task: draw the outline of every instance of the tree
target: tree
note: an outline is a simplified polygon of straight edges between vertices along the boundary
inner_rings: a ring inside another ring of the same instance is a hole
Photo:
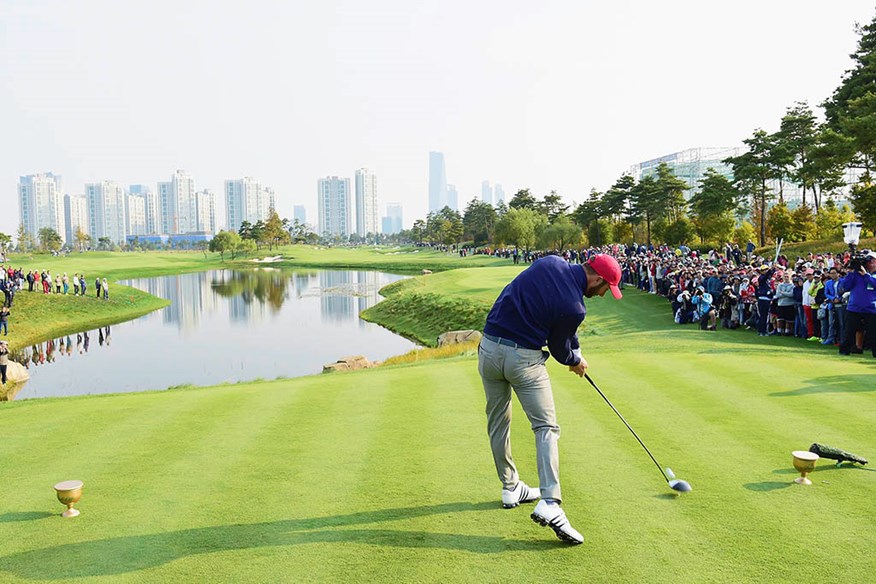
[[[426,226],[426,231],[429,238],[432,242],[448,245],[459,242],[464,230],[462,219],[458,212],[447,205],[439,211],[429,213],[427,217]]]
[[[212,252],[219,252],[221,261],[224,261],[224,253],[227,252],[232,253],[232,259],[234,259],[233,254],[242,239],[238,234],[232,231],[226,231],[222,230],[212,238],[209,244],[209,250]]]
[[[424,239],[426,236],[426,222],[421,219],[415,220],[411,229],[411,236],[414,241],[419,244],[422,244]]]
[[[473,198],[466,207],[463,217],[464,235],[467,239],[471,239],[476,246],[483,245],[491,241],[493,229],[497,220],[497,216],[494,208],[490,204],[480,200],[477,198]]]
[[[844,174],[849,161],[854,157],[854,141],[823,125],[816,134],[815,142],[806,165],[800,168],[800,179],[811,187],[816,214],[820,212],[823,196],[835,193],[845,186]]]
[[[245,255],[257,251],[258,248],[255,241],[251,239],[242,239],[231,249],[231,259],[234,260],[237,255]]]
[[[791,213],[791,223],[792,231],[790,241],[808,241],[816,232],[816,225],[814,216],[811,207],[805,204],[802,204]]]
[[[497,241],[515,246],[524,249],[530,249],[534,246],[541,231],[548,224],[545,216],[532,209],[520,208],[510,208],[506,214],[496,225],[496,237]]]
[[[839,120],[840,132],[852,141],[854,155],[852,159],[852,165],[862,169],[866,172],[871,172],[876,164],[876,93],[868,92],[862,96],[849,101],[847,105],[847,112],[840,114]]]
[[[281,245],[289,242],[290,236],[288,231],[284,226],[284,221],[288,224],[288,220],[282,220],[274,209],[270,207],[268,218],[264,223],[263,230],[263,236],[271,251],[274,245]]]
[[[767,226],[766,221],[768,203],[774,198],[775,194],[768,184],[771,179],[777,178],[776,173],[773,154],[774,138],[762,130],[758,128],[751,137],[742,141],[748,146],[748,151],[736,157],[727,158],[723,161],[732,166],[736,186],[743,192],[749,194],[752,199],[753,214],[757,217],[759,225],[759,240],[760,246],[766,245]]]
[[[685,181],[676,177],[672,169],[664,162],[659,165],[657,169],[656,176],[657,200],[664,211],[660,216],[665,217],[671,222],[677,222],[684,214],[686,203],[684,197],[684,192],[690,188]]]
[[[679,217],[677,220],[669,224],[664,232],[664,240],[671,245],[679,245],[690,241],[695,233],[693,223],[686,217]]]
[[[815,239],[822,239],[834,238],[841,233],[841,225],[846,222],[852,221],[854,217],[848,206],[844,205],[842,209],[838,208],[835,201],[829,197],[822,206],[815,218]]]
[[[544,228],[540,235],[538,240],[540,245],[543,249],[554,249],[562,251],[571,246],[576,245],[581,242],[582,230],[568,216],[559,216],[555,221]]]
[[[294,219],[288,229],[291,238],[294,243],[302,243],[318,240],[318,236],[313,230],[309,224],[300,222],[298,219]]]
[[[876,76],[876,25],[875,18],[871,23],[862,27],[856,25],[856,31],[860,36],[856,51],[850,56],[854,63],[853,68],[846,71],[840,84],[834,91],[831,97],[822,103],[828,125],[835,130],[840,130],[840,119],[848,110],[849,102],[875,90],[874,83]]]
[[[237,232],[241,239],[252,239],[253,235],[252,231],[253,227],[252,223],[245,219],[241,224]]]
[[[690,209],[693,217],[693,226],[702,244],[708,240],[718,242],[728,239],[735,223],[733,214],[739,204],[740,193],[731,181],[710,167],[706,172],[704,178],[700,180],[700,191],[692,196],[689,202]]]
[[[516,192],[508,204],[509,209],[526,209],[535,210],[537,207],[537,201],[534,196],[530,193],[529,189],[522,189]]]
[[[608,217],[617,217],[629,222],[629,231],[632,231],[633,218],[631,213],[632,201],[632,194],[636,183],[634,178],[629,174],[624,174],[606,191],[602,198],[601,209],[602,214]]]
[[[84,251],[87,244],[92,240],[91,236],[84,231],[81,226],[77,226],[76,232],[74,236],[75,239],[80,251]]]
[[[260,220],[251,226],[249,238],[241,238],[245,241],[248,240],[253,242],[256,251],[260,249],[264,245],[268,244],[268,240],[265,225],[266,225],[264,220]]]
[[[535,208],[547,216],[549,223],[553,223],[556,218],[562,215],[565,215],[568,210],[569,206],[564,204],[560,195],[553,189],[541,202],[537,202]]]
[[[733,240],[741,245],[745,244],[749,241],[753,241],[756,236],[756,233],[753,225],[747,221],[742,221],[740,225],[733,230]]]
[[[812,173],[810,169],[812,162],[812,154],[817,141],[817,129],[816,118],[806,101],[798,102],[787,110],[781,121],[780,130],[776,135],[778,152],[777,157],[784,174],[790,177],[794,183],[802,187],[802,204],[806,205],[806,191],[812,187]]]
[[[853,186],[850,192],[849,197],[852,203],[857,219],[870,229],[876,224],[876,185],[872,181],[872,176],[868,173],[861,177],[859,182]]]
[[[17,232],[16,237],[18,244],[18,250],[22,252],[27,252],[32,250],[35,242],[32,235],[26,228],[24,224],[20,222]]]
[[[50,227],[44,227],[39,230],[39,236],[40,248],[45,251],[57,251],[63,246],[63,240],[56,230]]]
[[[632,202],[631,215],[640,217],[645,221],[646,227],[646,243],[650,245],[651,241],[651,232],[652,222],[663,216],[665,209],[660,197],[660,192],[655,178],[651,176],[645,176],[631,189]]]
[[[571,217],[578,226],[587,230],[588,241],[591,245],[600,246],[605,240],[606,235],[605,231],[601,229],[600,220],[604,213],[603,206],[603,195],[594,189],[592,189],[588,199],[578,205],[571,215]]]
[[[793,234],[793,223],[791,214],[787,206],[784,202],[779,202],[770,208],[768,212],[767,225],[771,236],[776,240],[782,238],[788,241],[794,241]]]
[[[10,235],[0,232],[0,250],[4,253],[8,252],[12,245],[12,238]]]

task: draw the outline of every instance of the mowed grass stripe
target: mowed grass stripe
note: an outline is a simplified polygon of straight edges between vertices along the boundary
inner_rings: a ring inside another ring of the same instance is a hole
[[[52,403],[39,401],[23,402],[20,411],[28,415],[10,417],[8,428],[10,436],[4,447],[10,454],[5,458],[12,468],[21,468],[19,487],[11,496],[26,494],[23,504],[32,493],[32,489],[50,488],[54,481],[90,475],[108,467],[126,467],[134,463],[140,468],[148,464],[149,456],[156,444],[168,440],[168,428],[187,428],[192,415],[203,411],[210,398],[191,396],[173,400],[156,399],[155,392],[127,396],[123,401],[105,395],[88,399],[57,400]],[[114,477],[113,484],[124,482],[127,472]],[[224,405],[213,399],[213,407],[224,409]],[[10,464],[21,459],[21,466]],[[57,417],[52,410],[63,414]],[[176,444],[171,438],[167,444]]]
[[[772,460],[763,454],[771,441],[782,443],[783,433],[771,424],[768,416],[760,416],[755,405],[736,411],[725,403],[734,387],[723,386],[720,392],[691,387],[691,380],[679,379],[670,363],[654,364],[654,356],[636,355],[626,357],[632,371],[648,371],[649,375],[629,375],[619,368],[611,383],[628,389],[635,395],[614,400],[627,418],[665,465],[671,460],[678,475],[691,481],[695,487],[697,501],[708,501],[711,493],[724,493],[714,512],[736,499],[735,504],[750,509],[759,509],[764,516],[774,516],[772,507],[775,503],[752,489],[789,485],[794,474],[774,475],[775,466],[789,468],[790,449],[780,448]],[[759,524],[754,532],[764,545],[753,548],[750,554],[741,556],[733,570],[743,576],[752,558],[764,553],[768,560],[772,555],[767,544],[776,538],[804,546],[806,540],[794,526],[790,534],[782,526],[793,526],[798,511],[794,510],[780,522]],[[730,491],[730,497],[721,483],[739,476],[734,467],[727,471],[725,461],[728,456],[746,462],[738,466],[750,476],[765,475],[769,484],[761,485],[756,482]],[[744,532],[752,529],[748,515],[733,526],[737,516],[729,516],[724,526]],[[819,510],[841,518],[849,515],[849,509],[831,504]],[[696,546],[701,545],[703,538],[710,538],[722,545],[722,532],[699,535]],[[707,525],[719,524],[719,517],[710,517],[708,521],[698,522]],[[715,381],[705,372],[696,382]],[[818,425],[805,418],[799,418],[800,424]],[[673,454],[666,446],[684,446]],[[760,397],[762,403],[769,407],[768,398]],[[852,524],[862,523],[859,514]],[[702,392],[697,398],[690,396],[692,392]],[[701,371],[716,371],[705,366]],[[735,420],[739,423],[727,424],[727,420]],[[721,412],[718,419],[711,412]],[[858,473],[856,478],[863,478],[864,473]],[[638,447],[631,435],[631,443]]]
[[[603,550],[612,560],[611,565],[588,566],[587,574],[600,574],[604,581],[670,581],[683,574],[687,565],[703,555],[722,557],[722,543],[711,537],[699,520],[686,514],[684,509],[700,504],[699,497],[706,494],[687,473],[678,472],[679,476],[690,479],[697,493],[697,499],[677,496],[670,490],[648,456],[618,418],[589,385],[568,372],[554,375],[563,436],[561,440],[561,471],[566,509],[588,538],[588,544]],[[659,457],[663,449],[661,440],[672,439],[635,420],[633,427]],[[638,417],[629,407],[616,406],[624,416]],[[661,566],[660,573],[675,574],[663,580],[655,575],[654,566]],[[617,392],[599,384],[612,401]],[[731,574],[736,569],[729,564],[726,568]],[[652,541],[659,541],[661,545],[645,545]]]

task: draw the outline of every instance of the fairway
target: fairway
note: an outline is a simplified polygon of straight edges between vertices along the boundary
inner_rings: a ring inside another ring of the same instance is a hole
[[[528,519],[532,504],[504,511],[485,433],[484,399],[474,358],[469,357],[327,376],[140,394],[7,403],[0,406],[0,447],[4,493],[0,522],[4,542],[0,557],[0,581],[153,582],[375,582],[870,582],[876,537],[873,515],[876,475],[869,467],[836,467],[820,460],[809,487],[795,485],[790,452],[820,441],[874,460],[876,359],[838,357],[833,350],[790,339],[760,338],[748,331],[705,332],[672,324],[666,301],[627,289],[624,300],[592,299],[581,338],[591,375],[660,461],[693,486],[693,493],[679,496],[670,490],[645,452],[591,387],[550,360],[560,426],[561,476],[567,514],[586,539],[584,546],[568,547]],[[516,401],[512,434],[516,462],[525,481],[537,482],[532,434]],[[85,481],[80,518],[63,520],[51,485],[67,478]],[[459,286],[478,282],[476,270],[467,271]]]

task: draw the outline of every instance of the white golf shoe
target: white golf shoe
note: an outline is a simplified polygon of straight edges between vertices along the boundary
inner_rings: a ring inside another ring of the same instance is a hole
[[[523,503],[531,502],[540,498],[540,490],[528,486],[523,481],[519,481],[513,490],[502,489],[502,506],[507,509],[514,508]]]
[[[536,506],[531,515],[532,520],[542,526],[546,526],[552,528],[559,539],[571,544],[582,544],[584,540],[583,536],[571,526],[564,512],[560,506],[556,504],[549,504],[542,499]]]

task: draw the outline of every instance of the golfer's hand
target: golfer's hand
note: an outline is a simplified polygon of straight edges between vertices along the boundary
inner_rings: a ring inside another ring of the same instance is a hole
[[[579,377],[583,377],[586,372],[588,365],[587,361],[582,357],[577,365],[569,366],[569,370],[574,373],[578,375]]]

